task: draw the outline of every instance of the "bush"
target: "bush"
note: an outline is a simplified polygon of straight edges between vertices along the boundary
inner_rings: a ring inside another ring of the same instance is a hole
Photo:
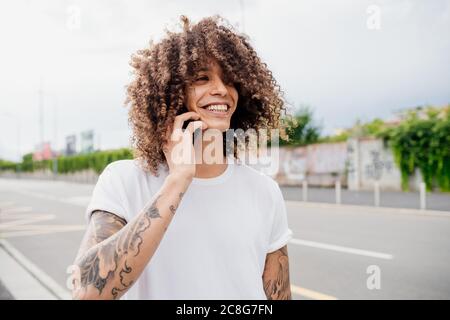
[[[58,173],[63,174],[75,172],[88,169],[93,169],[96,173],[100,174],[108,164],[115,161],[125,159],[132,159],[133,157],[131,150],[126,148],[95,152],[87,154],[82,154],[71,156],[61,156],[57,158],[58,169]],[[30,153],[23,156],[22,162],[17,164],[15,163],[0,160],[0,171],[11,170],[25,172],[32,172],[36,170],[41,170],[46,169],[53,170],[53,160],[32,161],[32,153]]]
[[[419,169],[428,190],[431,191],[436,184],[443,191],[450,191],[450,108],[438,109],[430,107],[424,110],[413,110],[408,113],[405,120],[397,127],[386,130],[382,135],[385,140],[393,150],[395,160],[401,172],[402,182],[402,188],[408,191],[409,177],[414,173],[416,169]]]

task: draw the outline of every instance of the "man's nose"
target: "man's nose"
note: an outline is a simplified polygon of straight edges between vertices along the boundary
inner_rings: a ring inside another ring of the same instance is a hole
[[[218,95],[225,96],[227,93],[227,89],[225,85],[221,79],[219,78],[214,81],[212,90],[211,91],[211,95]]]

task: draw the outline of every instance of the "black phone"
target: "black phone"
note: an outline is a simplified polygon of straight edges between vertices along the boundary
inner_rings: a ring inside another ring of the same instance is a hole
[[[191,119],[189,119],[185,121],[184,122],[182,126],[182,129],[186,129],[189,124],[190,123],[195,120]]]
[[[192,139],[192,144],[194,144],[198,136],[201,132],[201,128],[198,128],[194,131]],[[196,121],[197,120],[189,119],[185,121],[184,122],[182,126],[183,130],[186,129],[190,122]]]
[[[183,122],[182,128],[183,130],[186,129],[189,124],[190,123],[197,120],[191,119],[189,119]],[[192,143],[194,144],[194,142],[198,135],[200,134],[201,130],[199,127],[198,129],[194,131]],[[178,115],[188,112],[187,108],[184,106],[177,112],[177,116]]]

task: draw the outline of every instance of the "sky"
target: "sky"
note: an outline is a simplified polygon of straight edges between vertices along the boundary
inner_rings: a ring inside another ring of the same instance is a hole
[[[13,0],[0,3],[0,159],[17,160],[25,153],[31,152],[40,141],[39,91],[42,87],[43,139],[59,149],[64,148],[66,136],[76,134],[79,140],[81,131],[95,130],[95,147],[105,149],[129,146],[130,130],[125,105],[125,88],[131,78],[130,57],[132,53],[146,46],[151,39],[158,40],[163,36],[166,28],[176,31],[180,14],[186,15],[195,22],[205,16],[220,14],[240,31],[248,35],[252,45],[271,70],[282,89],[292,111],[303,105],[309,106],[314,112],[316,123],[322,127],[323,134],[331,134],[338,129],[351,126],[358,119],[366,122],[376,117],[388,119],[399,110],[424,104],[441,105],[450,103],[450,0],[385,0],[319,0],[297,1],[241,0],[219,1],[87,0]]]

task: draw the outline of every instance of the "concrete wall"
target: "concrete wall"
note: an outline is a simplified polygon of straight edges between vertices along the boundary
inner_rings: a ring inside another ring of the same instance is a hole
[[[393,154],[389,148],[383,145],[383,141],[379,139],[364,138],[362,139],[350,139],[348,142],[348,173],[347,177],[348,181],[348,188],[352,190],[373,190],[376,182],[379,184],[381,189],[388,190],[401,190],[401,174],[394,161]]]
[[[346,152],[346,143],[336,143],[332,144],[317,144],[304,147],[289,148],[287,147],[280,148],[279,155],[279,161],[280,165],[277,174],[273,176],[281,185],[300,185],[305,178],[311,186],[334,186],[335,182],[339,179],[344,186],[346,183],[345,174]]]
[[[336,180],[341,180],[341,185],[351,190],[373,190],[375,183],[379,184],[381,190],[388,190],[401,191],[401,174],[394,161],[393,153],[390,148],[384,145],[382,139],[368,138],[359,139],[350,139],[346,142],[317,144],[295,148],[283,147],[279,149],[279,161],[278,172],[271,175],[282,185],[291,185],[300,186],[305,179],[310,186],[327,187],[334,187]],[[410,180],[410,190],[419,190],[419,185],[422,180],[420,175],[418,171]]]

